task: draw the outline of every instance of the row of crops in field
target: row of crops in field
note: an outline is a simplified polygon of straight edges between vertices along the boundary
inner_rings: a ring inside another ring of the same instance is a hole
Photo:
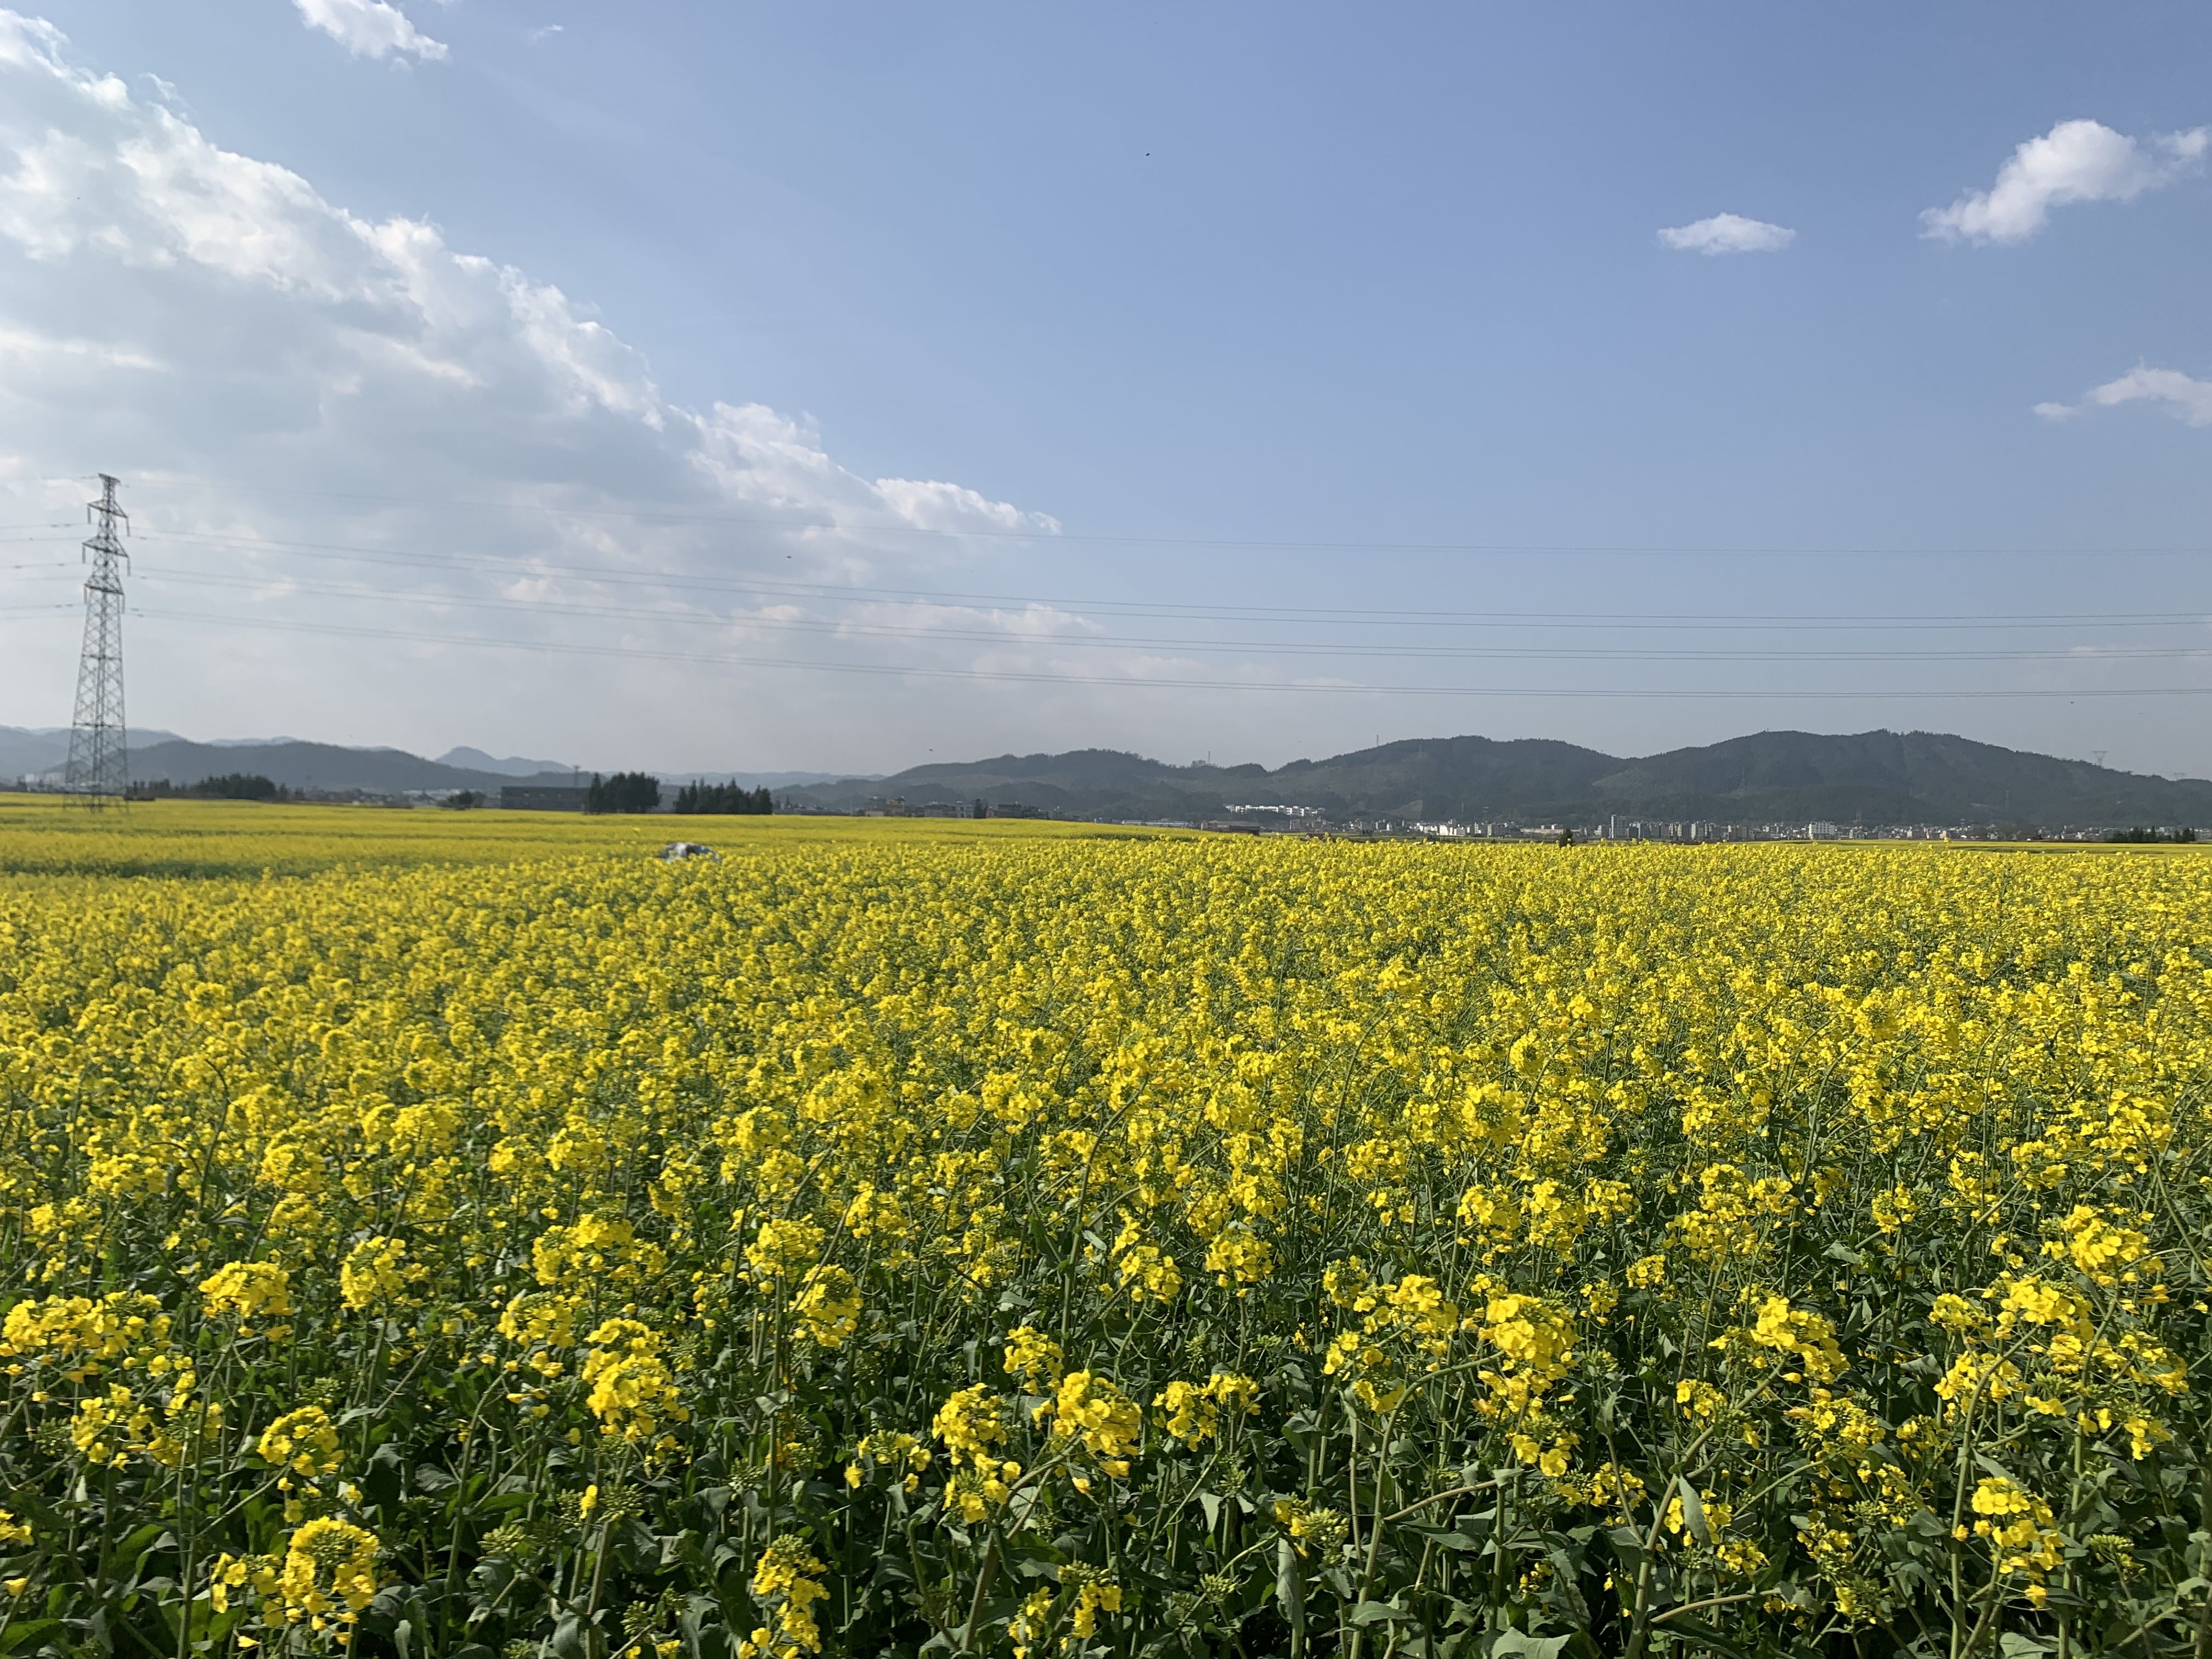
[[[0,1656],[363,1652],[399,1659],[794,1659],[797,1655],[1243,1656],[2184,1654],[2207,1651],[2212,1475],[2203,1382],[2211,1193],[2212,865],[2185,854],[2036,854],[1806,847],[1532,848],[842,834],[763,823],[708,860],[667,866],[601,843],[344,859],[269,844],[242,856],[298,875],[166,874],[99,873],[96,838],[0,888]]]

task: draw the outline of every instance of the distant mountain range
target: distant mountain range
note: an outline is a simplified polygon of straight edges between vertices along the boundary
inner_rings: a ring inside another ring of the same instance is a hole
[[[36,775],[63,767],[67,760],[70,728],[26,728],[0,726],[0,778],[12,779]],[[159,731],[131,733],[133,744],[176,740],[176,733]]]
[[[489,793],[507,784],[565,785],[574,781],[580,771],[557,761],[494,756],[480,749],[457,746],[434,761],[391,747],[358,748],[308,742],[291,738],[190,741],[169,732],[150,729],[130,732],[130,774],[137,781],[164,780],[182,787],[224,773],[256,773],[290,789],[378,794],[471,789]],[[69,729],[0,726],[0,780],[58,777],[67,761]],[[703,772],[662,769],[657,773],[671,785],[694,780],[774,788],[840,781],[852,775],[817,771]]]
[[[1310,806],[1334,818],[1594,823],[1610,817],[1745,823],[1828,820],[1840,823],[2014,824],[2049,830],[2132,824],[2212,825],[2212,782],[2142,775],[1936,733],[1875,732],[1844,736],[1776,731],[1641,758],[1621,758],[1559,741],[1467,737],[1402,741],[1280,768],[1175,766],[1119,751],[1093,750],[917,767],[879,780],[791,789],[793,800],[823,810],[854,810],[896,796],[910,804],[1018,802],[1056,817],[1137,818],[1226,818],[1236,805]]]
[[[517,778],[572,770],[565,763],[557,761],[530,759],[518,757],[496,757],[474,747],[457,746],[437,757],[437,763],[459,769],[490,773]]]
[[[793,805],[822,811],[859,811],[895,798],[919,805],[1018,803],[1049,816],[1079,818],[1218,820],[1246,806],[1310,806],[1328,817],[1591,823],[1608,818],[1749,823],[1824,820],[1852,823],[2009,824],[2050,830],[2140,824],[2212,826],[2212,781],[2151,777],[1935,733],[1876,732],[1842,736],[1777,731],[1634,759],[1543,738],[1498,741],[1476,737],[1407,740],[1285,766],[1176,766],[1117,750],[1088,750],[921,766],[880,779],[809,772],[658,772],[668,787],[694,779],[769,787]],[[394,748],[354,748],[286,738],[202,743],[152,731],[133,733],[131,777],[185,786],[222,773],[254,772],[295,790],[383,794],[472,789],[490,794],[512,783],[569,784],[578,774],[557,763],[456,747],[434,761]],[[67,730],[0,727],[0,777],[52,775],[66,760]]]
[[[515,782],[568,785],[575,775],[567,769],[530,774],[444,763],[392,748],[364,749],[291,740],[262,744],[215,744],[173,739],[130,750],[130,774],[135,781],[166,780],[180,787],[226,773],[257,774],[292,790],[380,794],[471,790],[490,793]]]

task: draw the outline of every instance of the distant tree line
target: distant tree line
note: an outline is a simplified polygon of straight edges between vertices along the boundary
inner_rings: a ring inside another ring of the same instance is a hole
[[[661,797],[660,780],[643,772],[621,772],[605,777],[594,774],[586,792],[585,811],[589,813],[644,813],[658,810]]]
[[[677,814],[770,815],[775,811],[773,799],[766,785],[750,790],[734,783],[718,784],[694,782],[681,787],[676,794],[673,809]]]
[[[2111,832],[2106,838],[2110,842],[2139,844],[2171,843],[2194,843],[2197,838],[2195,828],[2183,827],[2163,830],[2139,826]]]
[[[264,775],[247,773],[230,773],[205,778],[181,787],[165,779],[133,783],[128,792],[132,798],[145,799],[182,797],[264,801],[283,801],[295,799],[293,793]]]

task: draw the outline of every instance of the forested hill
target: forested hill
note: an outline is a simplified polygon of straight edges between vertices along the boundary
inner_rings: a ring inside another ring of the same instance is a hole
[[[571,784],[574,775],[565,771],[532,778],[441,763],[394,748],[364,749],[297,741],[216,745],[173,739],[131,750],[130,769],[136,781],[167,780],[180,786],[228,773],[252,773],[286,787],[308,791],[360,791],[374,793],[467,789],[490,793],[514,782]]]
[[[2212,782],[2138,775],[1936,733],[1878,732],[1838,736],[1776,731],[1633,759],[1544,738],[1496,741],[1475,736],[1407,740],[1280,767],[1174,765],[1116,750],[1087,750],[916,767],[891,776],[777,787],[778,800],[817,810],[854,811],[896,797],[914,805],[1018,803],[1054,817],[1215,820],[1239,805],[1310,805],[1337,819],[1373,817],[1594,823],[1608,817],[1744,823],[1820,820],[1849,823],[2009,824],[2047,829],[2212,824]],[[471,788],[489,794],[514,781],[570,783],[566,771],[529,779],[432,761],[394,749],[356,749],[287,740],[262,744],[198,744],[161,735],[131,755],[132,777],[185,784],[225,772],[254,772],[295,790],[383,793]],[[58,766],[67,733],[35,733],[56,754],[34,757]]]
[[[873,781],[826,785],[787,791],[795,803],[848,811],[896,796],[916,806],[935,802],[1017,802],[1059,817],[1219,817],[1231,805],[1310,805],[1337,817],[1593,821],[1608,816],[1747,823],[1798,819],[1872,823],[2015,823],[2048,829],[2098,825],[2212,824],[2212,782],[2142,775],[1937,733],[1876,731],[1846,736],[1775,731],[1639,758],[1621,758],[1559,741],[1472,737],[1407,740],[1285,766],[1176,766],[1118,751],[1091,750],[918,767]]]

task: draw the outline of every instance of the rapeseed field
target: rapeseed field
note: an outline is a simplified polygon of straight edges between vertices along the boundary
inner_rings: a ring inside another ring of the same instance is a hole
[[[0,826],[0,1656],[368,1653],[392,1659],[795,1659],[803,1655],[1184,1656],[2205,1655],[2212,1634],[2212,1418],[2204,1402],[2212,1182],[2212,865],[2194,855],[1817,848],[1468,848],[1048,834],[1014,825],[610,822],[160,804],[119,826],[17,804]],[[672,833],[717,842],[719,862],[652,860]]]

